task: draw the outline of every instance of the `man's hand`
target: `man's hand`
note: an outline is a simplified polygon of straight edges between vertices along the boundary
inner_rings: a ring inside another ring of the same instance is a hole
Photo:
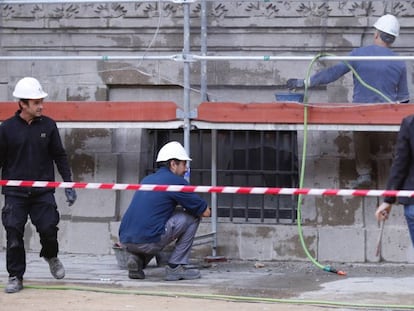
[[[304,88],[305,86],[304,79],[288,79],[287,83],[286,84],[287,88],[291,90],[300,88]]]
[[[77,199],[77,195],[75,190],[71,188],[65,188],[65,193],[67,200],[69,206],[72,206],[76,200]]]
[[[375,216],[378,222],[388,219],[390,211],[391,211],[392,205],[388,203],[384,202],[380,205],[379,205],[375,213]]]
[[[210,207],[206,207],[208,208],[203,212],[204,213],[200,216],[205,217],[210,217],[211,215],[211,211]]]

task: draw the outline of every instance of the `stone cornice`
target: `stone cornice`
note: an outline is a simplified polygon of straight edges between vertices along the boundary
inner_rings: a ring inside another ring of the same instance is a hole
[[[255,18],[257,23],[262,19],[305,17],[321,18],[334,17],[371,17],[376,18],[386,13],[391,13],[399,17],[409,17],[414,15],[414,1],[267,1],[262,2],[256,1],[243,1],[235,2],[227,1],[209,2],[207,4],[207,14],[210,20],[218,22],[223,19]],[[139,18],[158,18],[160,11],[163,18],[181,18],[183,14],[182,5],[176,3],[151,1],[147,2],[125,3],[119,2],[109,3],[81,3],[49,4],[1,4],[2,23],[16,19],[23,19],[27,22],[42,19],[62,20],[81,19],[116,19]],[[191,17],[196,18],[200,16],[201,6],[200,1],[190,4]]]

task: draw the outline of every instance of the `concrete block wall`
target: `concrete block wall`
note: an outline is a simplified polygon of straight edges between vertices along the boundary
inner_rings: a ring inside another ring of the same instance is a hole
[[[398,15],[402,27],[400,36],[395,43],[395,50],[402,55],[410,55],[414,45],[412,37],[414,9],[414,1],[400,2],[397,7],[392,1],[373,1],[368,4],[356,1],[281,1],[257,3],[208,1],[207,5],[208,17],[208,54],[213,55],[243,56],[250,55],[315,55],[320,52],[347,54],[352,48],[372,43],[372,23],[386,11]],[[92,4],[46,4],[2,5],[0,55],[18,56],[41,55],[45,56],[86,55],[167,55],[180,54],[183,47],[183,10],[180,4],[154,2],[144,3],[121,3],[117,6]],[[0,101],[12,100],[12,89],[17,80],[26,75],[38,77],[49,94],[49,100],[172,100],[182,105],[183,66],[179,61],[76,61],[0,61]],[[373,213],[378,202],[376,198],[365,199],[342,197],[305,197],[303,203],[303,231],[305,242],[312,254],[322,261],[355,262],[374,261],[413,262],[414,257],[401,207],[393,208],[393,216],[385,228],[382,258],[374,257],[378,228],[373,218]],[[75,181],[135,183],[142,177],[148,150],[144,131],[137,129],[60,129],[70,158]],[[78,253],[109,253],[117,235],[120,220],[134,193],[128,191],[78,190],[78,200],[73,207],[67,207],[63,191],[58,189],[56,195],[62,219],[59,232],[61,251]],[[207,62],[207,78],[210,101],[273,102],[275,92],[286,91],[284,84],[290,77],[304,77],[310,62],[224,60]],[[297,227],[293,224],[254,224],[223,221],[218,224],[218,254],[237,259],[256,260],[307,260],[299,239]],[[306,162],[305,185],[309,187],[348,188],[356,177],[352,132],[309,132]],[[310,91],[310,102],[350,102],[352,95],[352,78],[348,75],[329,85]],[[373,156],[378,188],[384,187],[392,155],[392,136],[386,145],[377,144],[379,152]],[[197,2],[191,5],[191,52],[197,54],[200,50],[200,10]],[[201,67],[198,61],[191,64],[191,106],[194,110],[200,101],[199,87]],[[37,251],[39,247],[37,234],[29,222],[25,237],[27,249]],[[408,62],[409,89],[413,93],[413,62]],[[195,250],[199,256],[211,253],[210,245],[200,245]],[[207,220],[202,223],[199,234],[210,231],[211,223]],[[326,66],[329,62],[316,62],[313,72]],[[0,229],[0,245],[5,246],[4,231]],[[303,133],[299,132],[299,154],[301,154]],[[163,14],[159,24],[158,11]]]

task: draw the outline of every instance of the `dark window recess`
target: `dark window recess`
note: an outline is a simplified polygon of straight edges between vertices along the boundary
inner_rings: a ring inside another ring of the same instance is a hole
[[[218,130],[217,135],[217,186],[277,187],[298,187],[298,166],[297,135],[296,131],[255,131],[233,130]],[[282,219],[291,221],[292,223],[296,221],[297,196],[283,195],[229,194],[217,193],[218,216],[232,221],[261,222],[270,222],[279,223]],[[191,166],[190,183],[194,185],[211,185],[211,130],[193,130],[190,136],[190,145],[192,161]],[[168,141],[177,140],[183,144],[183,130],[151,130],[149,134],[149,140],[152,144],[152,155],[154,160],[159,149]],[[154,171],[156,163],[149,163],[147,173]],[[210,203],[210,194],[198,193]]]

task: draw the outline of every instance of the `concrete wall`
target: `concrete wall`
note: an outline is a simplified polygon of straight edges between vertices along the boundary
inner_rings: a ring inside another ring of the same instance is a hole
[[[410,55],[414,46],[412,20],[414,13],[414,1],[310,1],[226,2],[207,2],[208,26],[208,55],[248,56],[315,55],[321,51],[344,55],[353,48],[372,43],[372,25],[385,11],[398,15],[402,27],[400,36],[395,43],[395,50],[402,55]],[[0,19],[0,51],[2,56],[93,56],[98,55],[121,56],[146,55],[150,56],[181,54],[183,47],[183,10],[181,4],[152,2],[122,3],[93,4],[3,4]],[[49,94],[49,100],[171,100],[183,105],[183,62],[170,60],[143,60],[93,61],[53,60],[35,61],[26,59],[0,61],[0,101],[12,100],[11,92],[17,80],[26,75],[38,77]],[[380,260],[374,256],[378,227],[372,218],[378,199],[334,197],[305,197],[303,204],[303,236],[311,254],[321,261],[358,262]],[[132,183],[138,182],[143,173],[140,169],[145,161],[147,152],[141,129],[60,129],[77,181]],[[109,253],[117,235],[120,219],[133,193],[102,190],[81,190],[75,205],[68,209],[62,190],[57,190],[57,197],[62,218],[60,235],[61,251],[79,253]],[[287,78],[305,76],[309,63],[304,61],[252,61],[226,60],[208,62],[207,68],[209,100],[213,101],[272,102],[276,91],[284,91]],[[233,258],[257,260],[306,260],[295,224],[275,225],[231,222],[221,219],[218,226],[218,254]],[[356,177],[352,132],[310,132],[306,163],[305,186],[312,187],[347,188]],[[414,258],[401,208],[395,206],[392,219],[386,225],[382,259],[397,262],[412,262]],[[351,101],[352,80],[349,74],[330,85],[311,91],[309,101],[338,103]],[[394,132],[387,141],[378,141],[378,152],[373,156],[377,188],[384,187],[392,155]],[[200,2],[190,4],[191,40],[191,53],[200,54]],[[200,62],[191,63],[191,107],[195,109],[200,101]],[[39,244],[35,229],[29,224],[26,231],[26,245],[29,250],[39,250]],[[212,253],[209,244],[195,247],[199,256]],[[409,89],[413,93],[413,62],[408,62]],[[209,232],[210,224],[208,220],[201,225],[200,233]],[[317,62],[313,71],[328,66],[329,62]],[[0,231],[0,245],[5,245],[4,231]],[[300,154],[302,133],[298,133]]]

